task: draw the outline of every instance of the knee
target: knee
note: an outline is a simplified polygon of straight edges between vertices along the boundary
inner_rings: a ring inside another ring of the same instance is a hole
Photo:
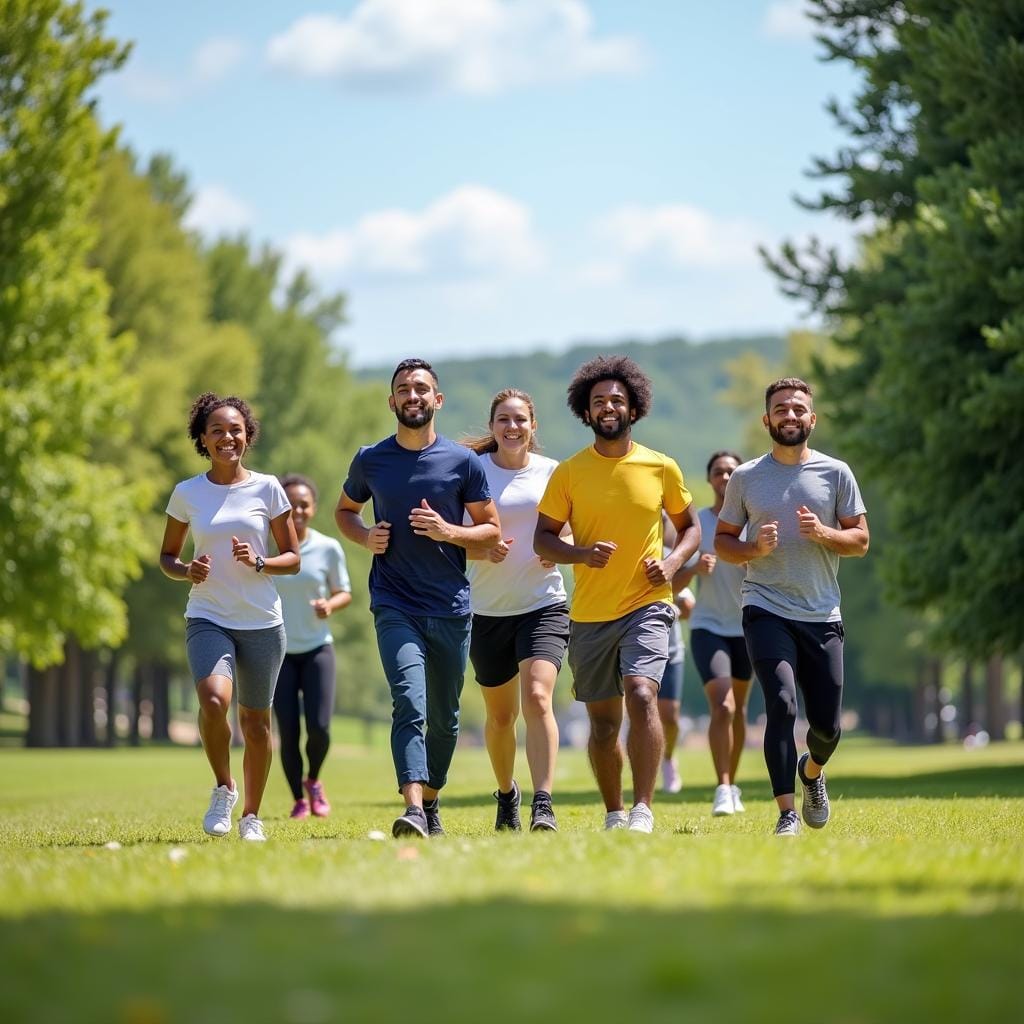
[[[766,702],[766,711],[769,716],[779,716],[796,720],[797,714],[797,701],[795,692],[784,689],[777,693],[773,699]]]
[[[649,713],[657,707],[657,690],[655,686],[646,681],[626,685],[626,703],[631,715]]]
[[[216,692],[199,692],[199,699],[200,709],[205,718],[211,719],[226,718],[231,700]]]
[[[602,718],[591,718],[591,737],[595,743],[602,746],[613,745],[617,742],[621,722],[615,720]]]
[[[240,709],[239,718],[239,724],[246,743],[269,743],[271,732],[269,715],[265,713],[246,709]]]
[[[551,697],[545,689],[532,689],[527,693],[523,702],[523,714],[526,719],[535,720],[546,717],[551,711]]]
[[[514,728],[517,715],[513,710],[507,709],[501,709],[499,710],[489,710],[487,714],[487,722],[492,728],[502,732],[510,730]]]
[[[718,722],[731,724],[735,714],[735,704],[731,692],[720,697],[716,697],[711,700],[710,712],[713,721]]]

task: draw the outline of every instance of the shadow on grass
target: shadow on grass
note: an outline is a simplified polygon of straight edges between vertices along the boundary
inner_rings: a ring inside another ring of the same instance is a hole
[[[309,910],[259,904],[228,906],[189,904],[139,912],[87,914],[47,913],[0,927],[0,1018],[7,1022],[101,1022],[105,1024],[155,1024],[239,1021],[309,1024],[338,1021],[497,1022],[673,1022],[682,1020],[800,1024],[806,1022],[1007,1021],[1019,1012],[1017,943],[1024,927],[1024,913],[1011,911],[974,915],[881,918],[847,911],[656,910],[561,903],[532,904],[505,900],[430,906],[410,887],[408,911]],[[798,964],[798,950],[811,946],[815,953]]]

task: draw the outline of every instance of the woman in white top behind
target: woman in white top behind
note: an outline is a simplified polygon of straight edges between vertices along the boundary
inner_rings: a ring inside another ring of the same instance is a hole
[[[216,781],[202,825],[207,834],[220,838],[231,830],[231,812],[240,795],[230,769],[231,729],[227,718],[233,691],[237,687],[240,725],[245,742],[243,765],[245,800],[238,833],[244,841],[266,840],[258,814],[271,763],[271,707],[274,688],[285,651],[285,635],[280,599],[269,575],[290,575],[299,571],[300,559],[290,504],[276,477],[247,470],[241,462],[260,429],[246,401],[205,392],[194,401],[187,430],[199,454],[211,461],[211,469],[178,484],[170,497],[159,565],[167,577],[192,583],[186,610],[186,648],[200,703],[199,726],[203,746]],[[179,558],[190,529],[195,551],[188,563]],[[269,555],[271,533],[280,554]]]
[[[275,581],[281,600],[287,638],[286,652],[272,701],[280,739],[280,759],[294,802],[290,815],[292,819],[329,816],[330,806],[319,774],[330,747],[330,726],[335,704],[336,670],[333,638],[327,619],[351,603],[351,589],[345,556],[339,542],[308,526],[317,511],[318,492],[312,480],[296,472],[279,478],[291,505],[301,559],[300,573],[289,578],[281,577]],[[300,738],[302,717],[306,724],[306,759],[309,771],[304,776]]]
[[[521,706],[526,726],[526,752],[534,790],[530,831],[558,831],[550,797],[559,738],[551,700],[568,639],[569,625],[564,582],[555,564],[538,558],[532,551],[538,504],[557,462],[538,453],[534,405],[528,394],[512,387],[499,392],[491,402],[488,434],[462,442],[481,456],[492,497],[500,513],[503,541],[485,553],[468,549],[473,621],[469,656],[482,689],[486,708],[485,740],[497,783],[496,830],[520,830],[520,790],[513,776],[516,751],[516,722]]]

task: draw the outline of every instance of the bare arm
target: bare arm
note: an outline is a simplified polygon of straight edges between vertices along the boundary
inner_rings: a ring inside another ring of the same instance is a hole
[[[181,562],[179,557],[189,528],[187,523],[183,523],[168,514],[166,518],[165,532],[162,543],[159,562],[162,572],[171,579],[199,584],[207,578],[210,570],[211,559],[209,555],[201,555],[188,563]]]
[[[298,573],[300,566],[299,546],[293,522],[291,508],[270,521],[271,532],[280,554],[264,558],[262,572],[266,575],[292,575]],[[236,537],[232,537],[232,553],[235,560],[253,568],[257,566],[256,555],[249,543],[240,541]]]
[[[699,521],[692,516],[692,505],[677,514],[669,514],[669,519],[675,531],[675,543],[668,556],[663,559],[647,559],[644,563],[645,574],[650,582],[655,585],[673,582],[676,575],[699,546],[701,535]]]
[[[816,514],[804,505],[797,512],[801,536],[828,549],[842,557],[863,557],[867,553],[869,546],[869,532],[865,515],[838,518],[839,528],[830,528],[821,523]]]
[[[343,609],[351,603],[352,597],[350,591],[340,590],[332,590],[330,596],[326,598],[318,598],[309,602],[318,618],[327,619],[333,612]]]
[[[565,523],[539,513],[534,536],[534,551],[542,560],[556,564],[584,564],[594,568],[604,568],[618,546],[612,541],[599,541],[589,546],[579,546],[571,542],[575,539],[569,534],[565,540],[561,536]]]
[[[778,522],[773,522],[761,525],[754,540],[741,540],[739,536],[744,528],[742,524],[738,525],[726,522],[719,516],[714,542],[715,551],[724,561],[734,564],[743,564],[770,553],[778,546]]]
[[[360,514],[365,503],[353,501],[342,488],[335,510],[335,520],[341,534],[351,542],[368,549],[374,554],[382,554],[386,551],[390,535],[390,523],[383,520],[372,527],[366,527]]]

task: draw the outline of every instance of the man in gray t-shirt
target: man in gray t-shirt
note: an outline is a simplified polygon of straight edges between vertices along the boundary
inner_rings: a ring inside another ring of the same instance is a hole
[[[829,805],[822,768],[839,744],[841,711],[843,630],[837,574],[839,557],[866,555],[869,539],[865,508],[855,478],[846,464],[809,448],[807,441],[816,422],[810,387],[798,378],[783,378],[767,387],[764,424],[772,439],[772,452],[737,468],[728,484],[716,531],[715,550],[724,561],[747,565],[741,596],[744,636],[766,700],[765,756],[780,814],[775,834],[796,835],[801,825],[795,811],[795,776],[799,773],[804,792],[803,819],[810,827],[823,828],[829,817]],[[796,689],[801,691],[808,723],[808,751],[797,761],[794,729],[797,708]]]

